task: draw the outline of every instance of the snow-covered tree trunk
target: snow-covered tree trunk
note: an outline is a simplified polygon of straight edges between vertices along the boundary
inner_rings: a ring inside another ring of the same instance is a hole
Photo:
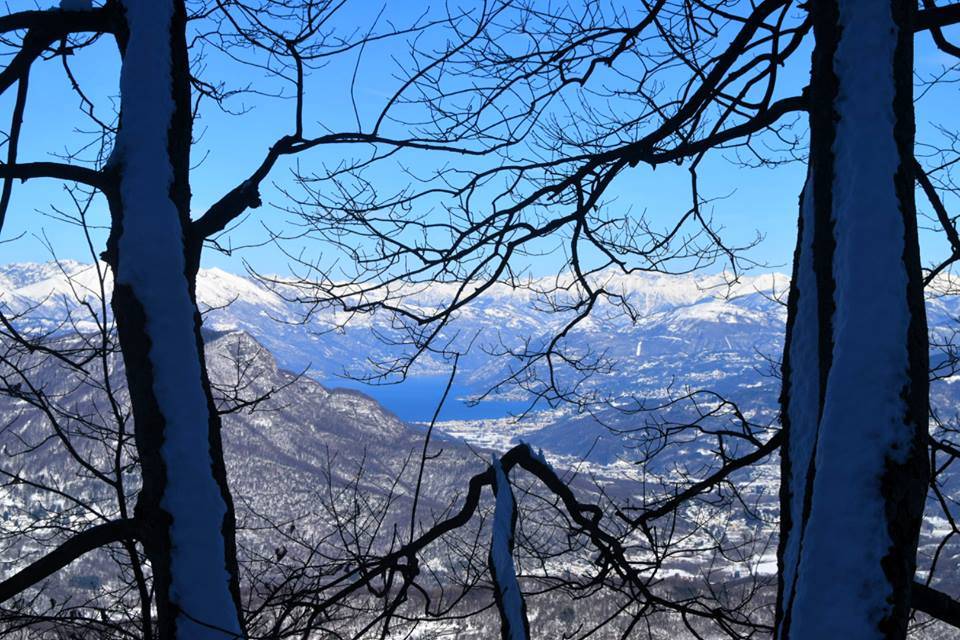
[[[161,638],[233,638],[241,636],[233,506],[227,485],[220,436],[220,420],[214,406],[204,360],[194,288],[195,270],[189,264],[185,236],[190,210],[189,163],[191,124],[185,9],[182,0],[123,0],[126,31],[120,38],[124,53],[121,76],[121,125],[111,163],[116,177],[116,188],[109,197],[113,222],[106,256],[116,273],[113,306],[130,389],[143,482],[136,512],[145,549],[151,563]]]
[[[904,638],[928,472],[925,453],[928,412],[927,341],[913,191],[912,4],[907,0],[815,0],[810,4],[816,37],[810,91],[811,147],[809,176],[801,199],[799,233],[789,305],[787,342],[784,355],[783,425],[787,435],[782,454],[780,581],[777,616],[778,638]]]
[[[495,504],[490,551],[488,561],[494,584],[494,595],[501,622],[501,636],[503,640],[529,640],[530,635],[525,602],[518,582],[513,556],[515,531],[517,518],[516,504],[508,476],[504,471],[499,458],[494,456],[492,466],[494,475],[493,486],[495,497]]]

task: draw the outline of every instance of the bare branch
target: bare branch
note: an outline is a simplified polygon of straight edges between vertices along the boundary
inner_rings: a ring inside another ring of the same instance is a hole
[[[125,519],[100,524],[75,535],[54,550],[0,583],[0,603],[19,594],[87,553],[112,543],[119,542],[133,537],[134,527],[133,520]]]

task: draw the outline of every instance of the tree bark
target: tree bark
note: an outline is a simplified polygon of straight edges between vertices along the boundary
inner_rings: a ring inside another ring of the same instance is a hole
[[[913,6],[908,0],[815,0],[810,4],[815,36],[810,91],[811,150],[808,178],[801,201],[799,235],[789,301],[787,339],[783,361],[782,425],[786,435],[782,456],[780,576],[777,610],[778,638],[903,638],[906,634],[917,544],[929,473],[925,451],[928,411],[927,332],[917,234],[913,184],[914,113],[912,100]]]
[[[182,0],[124,0],[125,31],[118,36],[124,54],[121,75],[121,125],[111,163],[115,183],[107,193],[113,220],[106,256],[116,275],[112,303],[130,391],[143,484],[135,511],[142,541],[152,568],[160,638],[233,638],[242,636],[233,504],[227,484],[220,433],[221,426],[206,373],[195,292],[195,269],[189,267],[185,237],[190,208],[189,161],[192,128],[186,33],[186,13]]]

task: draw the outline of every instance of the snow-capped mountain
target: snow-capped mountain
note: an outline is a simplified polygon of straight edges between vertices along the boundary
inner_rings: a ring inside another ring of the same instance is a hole
[[[780,274],[747,275],[731,285],[723,275],[686,276],[640,273],[606,278],[604,287],[627,298],[636,314],[632,318],[604,302],[566,338],[569,349],[602,354],[610,369],[593,375],[581,388],[601,390],[605,397],[625,407],[653,407],[691,390],[709,389],[737,402],[759,422],[774,420],[779,382],[776,375],[783,335],[787,278]],[[406,421],[423,422],[430,420],[450,371],[450,363],[428,353],[401,385],[365,386],[341,377],[346,372],[361,376],[373,372],[369,362],[394,358],[402,349],[381,340],[396,335],[393,319],[385,314],[342,318],[329,311],[308,315],[309,307],[291,300],[293,292],[218,269],[202,269],[198,279],[197,294],[208,332],[242,332],[255,337],[273,356],[281,369],[304,373],[328,387],[353,386],[376,399]],[[622,453],[624,438],[613,435],[601,423],[625,430],[637,429],[647,417],[644,412],[621,416],[611,413],[579,414],[568,407],[533,407],[537,417],[520,424],[508,417],[529,407],[531,398],[516,387],[504,387],[473,408],[462,401],[482,394],[517,370],[517,360],[489,355],[505,346],[540,345],[569,319],[538,310],[529,291],[498,285],[461,312],[439,341],[473,341],[473,348],[461,358],[451,396],[440,415],[441,428],[481,445],[506,447],[520,436],[560,455],[581,456],[589,450],[595,460],[611,463]],[[0,267],[0,304],[6,314],[19,317],[19,322],[52,331],[62,328],[67,311],[73,312],[71,329],[93,329],[88,310],[77,310],[79,298],[97,302],[90,307],[97,313],[100,288],[96,266],[67,261],[59,263],[13,264]],[[960,297],[932,296],[927,307],[931,328],[948,335],[960,313]],[[451,295],[452,285],[440,284],[416,291],[416,304],[436,306]]]
[[[744,278],[734,286],[726,286],[722,276],[695,277],[639,274],[612,277],[605,283],[606,289],[626,295],[638,315],[634,321],[609,305],[601,305],[591,317],[579,324],[569,339],[573,345],[604,352],[616,367],[616,375],[603,382],[624,387],[647,386],[643,380],[653,368],[659,381],[674,378],[683,383],[723,377],[723,368],[712,356],[733,353],[754,363],[757,353],[776,357],[785,311],[772,297],[783,294],[787,279],[776,274]],[[289,300],[254,279],[215,269],[203,269],[198,280],[197,295],[209,329],[218,331],[239,330],[257,337],[275,356],[282,367],[295,371],[306,370],[314,378],[327,382],[347,372],[361,376],[372,372],[368,362],[398,354],[398,350],[379,341],[370,330],[389,337],[392,333],[391,318],[384,314],[347,319],[328,312],[307,316],[309,307]],[[516,346],[529,337],[535,344],[561,326],[569,318],[532,310],[530,291],[513,289],[497,285],[474,304],[462,310],[441,341],[456,333],[471,337],[475,347],[465,358],[456,384],[461,396],[484,391],[501,378],[509,361],[489,357],[483,347]],[[7,313],[47,329],[58,326],[68,309],[76,309],[78,298],[96,299],[99,294],[98,274],[93,266],[68,261],[57,264],[14,264],[0,267],[0,304]],[[415,379],[447,374],[448,366],[429,355],[410,373]],[[417,304],[433,305],[450,296],[448,284],[417,291]],[[87,319],[77,316],[83,328]]]

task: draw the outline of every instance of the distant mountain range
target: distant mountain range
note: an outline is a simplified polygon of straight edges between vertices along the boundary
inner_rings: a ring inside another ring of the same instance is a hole
[[[756,384],[757,370],[765,370],[765,359],[778,357],[785,311],[772,297],[784,293],[787,279],[779,273],[748,277],[728,288],[722,276],[697,277],[638,274],[611,276],[605,287],[626,294],[639,314],[636,323],[604,303],[570,336],[570,344],[603,352],[616,367],[613,373],[597,383],[612,387],[614,392],[649,393],[669,382],[702,386],[719,383],[726,388]],[[257,338],[286,370],[303,371],[329,385],[351,384],[342,374],[370,374],[369,361],[397,356],[397,350],[376,339],[371,329],[384,336],[396,334],[386,314],[343,318],[323,312],[303,321],[308,307],[288,300],[253,279],[216,269],[203,269],[198,280],[197,293],[201,307],[207,309],[204,326],[215,331],[243,331]],[[474,304],[462,310],[445,337],[458,333],[473,340],[475,347],[462,361],[456,385],[460,398],[484,392],[503,377],[508,361],[489,357],[482,348],[501,343],[512,347],[529,338],[535,344],[561,325],[563,318],[531,309],[531,293],[496,285]],[[23,320],[48,329],[57,325],[77,294],[96,296],[96,275],[92,266],[69,261],[60,263],[14,264],[0,267],[0,302],[11,314],[24,314]],[[367,386],[370,395],[388,399],[399,416],[422,421],[431,415],[429,403],[398,403],[393,399],[403,394]],[[445,378],[450,366],[429,354],[411,372],[413,387]],[[449,294],[444,284],[417,292],[417,303],[424,306],[436,305]],[[452,417],[499,415],[497,410],[483,411],[483,403],[477,413],[451,407]],[[524,398],[511,394],[520,408]],[[742,373],[751,379],[739,380]]]
[[[605,288],[626,295],[637,312],[635,321],[604,303],[567,338],[571,348],[603,353],[611,371],[595,375],[584,384],[598,388],[624,406],[654,406],[687,390],[708,389],[736,401],[760,422],[774,419],[779,382],[777,377],[786,311],[783,303],[789,280],[781,274],[749,275],[730,285],[724,275],[684,276],[641,273],[608,276]],[[307,308],[254,279],[215,269],[202,269],[196,291],[209,332],[243,332],[253,337],[270,352],[281,369],[306,373],[329,388],[352,387],[377,400],[403,420],[422,423],[431,419],[450,371],[450,364],[428,353],[400,385],[365,386],[342,376],[370,374],[370,361],[394,358],[400,351],[377,337],[397,335],[388,315],[374,314],[347,319],[322,312],[305,319]],[[529,398],[514,387],[486,398],[475,407],[463,401],[478,396],[505,378],[515,362],[487,355],[493,345],[542,344],[564,319],[532,308],[530,292],[497,285],[459,314],[442,339],[473,340],[473,349],[462,357],[451,396],[440,415],[441,427],[479,445],[507,446],[517,434],[559,455],[581,456],[589,451],[594,460],[611,463],[622,453],[624,439],[612,436],[600,422],[626,430],[637,428],[646,418],[643,412],[625,417],[599,409],[600,415],[579,414],[567,408],[534,407],[536,416],[519,425],[508,417],[529,407]],[[59,326],[67,308],[76,308],[75,296],[97,296],[94,266],[70,261],[58,263],[12,264],[0,267],[0,303],[8,314],[22,314],[20,322],[49,329]],[[946,336],[955,329],[960,312],[960,297],[940,296],[928,301],[929,325]],[[419,289],[416,302],[425,307],[439,304],[450,293],[448,284]],[[935,392],[949,395],[951,385],[941,385]]]

